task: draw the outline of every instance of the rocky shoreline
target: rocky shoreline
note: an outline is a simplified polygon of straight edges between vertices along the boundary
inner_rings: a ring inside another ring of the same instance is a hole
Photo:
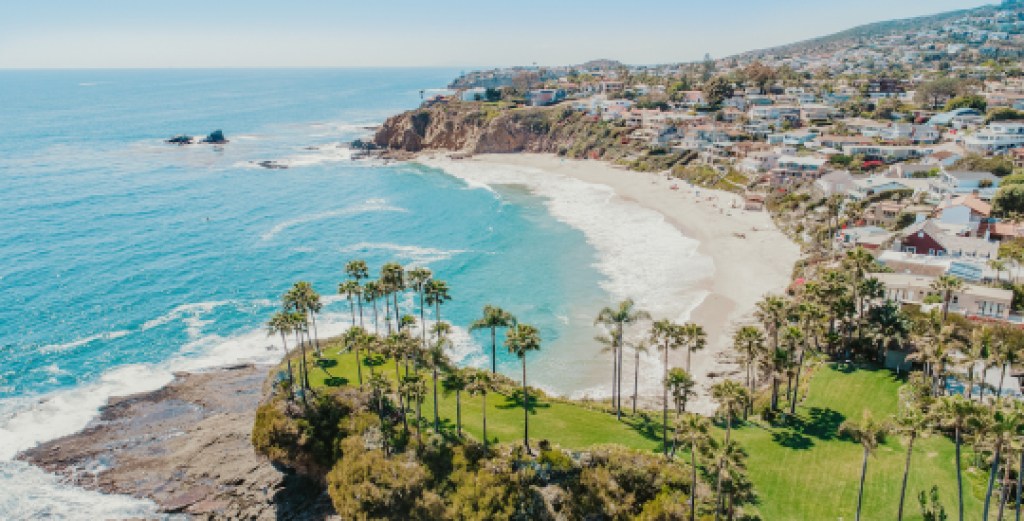
[[[262,396],[267,367],[246,365],[200,373],[178,374],[173,382],[158,390],[131,396],[111,398],[99,417],[79,433],[51,441],[21,453],[18,458],[61,476],[76,485],[89,489],[150,499],[165,513],[185,514],[194,519],[274,519],[317,520],[330,518],[333,511],[322,486],[278,468],[253,451],[250,438],[255,411]]]

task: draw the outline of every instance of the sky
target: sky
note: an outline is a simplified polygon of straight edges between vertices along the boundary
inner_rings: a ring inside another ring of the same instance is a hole
[[[451,0],[446,2],[423,0],[169,0],[3,0],[0,4],[0,68],[102,68],[419,66],[476,67],[573,64],[604,57],[636,65],[700,60],[706,53],[719,57],[829,34],[865,23],[935,13],[990,4],[998,0],[704,0],[520,0],[516,2]]]

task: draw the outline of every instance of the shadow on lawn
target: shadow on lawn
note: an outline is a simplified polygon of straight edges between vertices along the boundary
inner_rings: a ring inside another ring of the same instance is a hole
[[[787,423],[772,434],[773,440],[780,445],[791,449],[804,450],[811,448],[814,444],[812,437],[825,441],[837,438],[837,430],[846,418],[843,414],[831,409],[811,407],[806,416],[802,415],[789,418]]]
[[[505,402],[496,405],[496,408],[501,409],[523,408],[522,390],[517,390],[509,395],[505,395]],[[528,411],[532,414],[536,414],[538,408],[544,409],[551,407],[551,404],[547,402],[540,402],[535,394],[530,394],[528,401]]]

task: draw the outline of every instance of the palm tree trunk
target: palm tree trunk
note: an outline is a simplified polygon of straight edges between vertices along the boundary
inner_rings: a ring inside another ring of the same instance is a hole
[[[721,478],[722,468],[723,462],[720,460],[717,466],[716,475],[716,488],[714,502],[715,500],[715,520],[717,521],[720,519],[721,507]]]
[[[963,485],[962,480],[961,454],[961,430],[960,425],[956,425],[955,430],[955,461],[957,473],[958,505],[959,521],[964,521]]]
[[[617,349],[613,341],[612,350],[613,374],[612,382],[611,405],[613,410],[616,409],[616,403],[615,399],[617,391],[618,373],[617,353]]]
[[[801,350],[796,370],[795,387],[792,398],[790,410],[790,415],[795,415],[795,408],[799,399],[800,384],[800,380],[806,348]]]
[[[496,327],[491,326],[492,352],[492,374],[496,374]]]
[[[634,386],[634,390],[632,402],[632,415],[635,416],[637,409],[638,388],[639,368],[640,354],[640,350],[636,348],[635,357],[635,365]]]
[[[416,422],[417,442],[421,450],[423,446],[422,437],[422,417],[421,412],[422,400],[417,398],[416,407]],[[403,414],[404,417],[404,411]]]
[[[439,425],[438,402],[438,380],[437,363],[435,362],[432,369],[433,377],[433,416],[435,433],[439,433]]]
[[[483,400],[483,406],[482,410],[483,414],[483,423],[482,421],[483,429],[483,441],[485,449],[485,453],[488,446],[487,427],[487,417],[486,413],[487,407],[487,395],[486,391],[482,394]]]
[[[1001,392],[1003,388],[1004,381],[1006,373],[1007,364],[1004,362],[1002,366],[998,390],[997,389],[996,399],[1001,398]]]
[[[359,324],[362,329],[363,325],[363,305],[361,291],[357,296],[358,307],[359,311]],[[358,278],[356,282],[358,283]]]
[[[355,307],[354,303],[351,298],[351,296],[349,296],[350,310],[352,318],[352,322],[353,326],[355,325],[356,321],[355,311]]]
[[[459,389],[456,389],[457,418],[457,437],[460,438],[462,437],[461,424],[461,393]]]
[[[402,326],[400,316],[400,312],[399,307],[397,301],[397,290],[393,295],[393,302],[394,314],[395,318],[396,330],[400,332]]]
[[[983,366],[982,377],[979,383],[979,402],[983,403],[984,399],[984,393],[987,376],[988,366],[987,362]]]
[[[1005,505],[1007,501],[1007,497],[1009,492],[1009,475],[1010,465],[1004,465],[1003,478],[1000,490],[999,507],[997,517],[997,521],[1003,521],[1004,515]]]
[[[421,284],[419,292],[420,306],[419,304],[420,318],[421,340],[421,348],[426,351],[426,340],[425,338],[426,328],[424,310],[424,297],[422,288]]]
[[[406,409],[404,403],[404,399],[403,394],[401,391],[396,394],[398,394],[399,404],[399,408],[402,414],[403,426],[405,433],[408,434],[408,427]],[[400,385],[401,380],[399,359],[396,355],[395,359],[396,385]]]
[[[373,306],[374,326],[374,333],[379,335],[379,322],[378,317],[377,302],[374,298],[372,302]]]
[[[290,399],[294,400],[294,379],[291,362],[288,349],[287,350],[286,336],[284,331],[281,331],[280,336],[281,334],[282,343],[285,354],[285,357],[287,364],[289,379],[289,391]]]
[[[865,482],[868,459],[868,449],[865,447],[863,451],[862,468],[858,497],[856,516],[856,521],[860,521],[861,517],[863,495]]]
[[[998,472],[998,467],[1000,462],[1002,445],[1002,440],[997,441],[994,455],[989,477],[986,494],[982,520],[989,520],[990,505],[991,497],[994,485],[995,478]]]
[[[691,441],[691,482],[690,505],[690,521],[695,521],[696,517],[697,478],[696,449],[696,443]]]
[[[623,368],[623,356],[624,348],[622,324],[620,322],[618,333],[618,368],[619,366],[618,375],[617,390],[616,403],[617,419],[621,419],[621,406],[622,408],[621,399],[622,382]]]
[[[310,317],[311,317],[316,349],[317,356],[322,356],[322,354],[319,343],[317,326],[316,322],[315,313],[310,312]]]
[[[663,450],[665,455],[668,455],[667,435],[668,425],[668,361],[668,348],[666,344],[664,351],[663,376]]]
[[[528,454],[532,454],[529,443],[529,439],[528,435],[529,401],[526,376],[526,360],[524,355],[522,361],[523,385],[523,399],[524,403],[523,407],[524,411],[524,443],[527,453]]]
[[[1015,521],[1021,521],[1021,497],[1024,486],[1024,449],[1019,454],[1020,463],[1019,461],[1016,487],[1015,504]]]
[[[908,479],[914,442],[916,437],[916,433],[911,433],[906,454],[905,465],[902,482],[901,489],[897,521],[902,521],[903,519],[904,505]]]

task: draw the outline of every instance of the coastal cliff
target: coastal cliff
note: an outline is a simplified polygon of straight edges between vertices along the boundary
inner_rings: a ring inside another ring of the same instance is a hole
[[[622,145],[628,144],[627,129],[610,125],[565,107],[502,108],[487,104],[450,102],[405,112],[387,119],[374,137],[374,144],[391,152],[410,153],[433,150],[470,154],[531,152],[538,153],[554,153],[571,157],[603,158],[613,152],[616,157],[624,155],[626,151]]]

